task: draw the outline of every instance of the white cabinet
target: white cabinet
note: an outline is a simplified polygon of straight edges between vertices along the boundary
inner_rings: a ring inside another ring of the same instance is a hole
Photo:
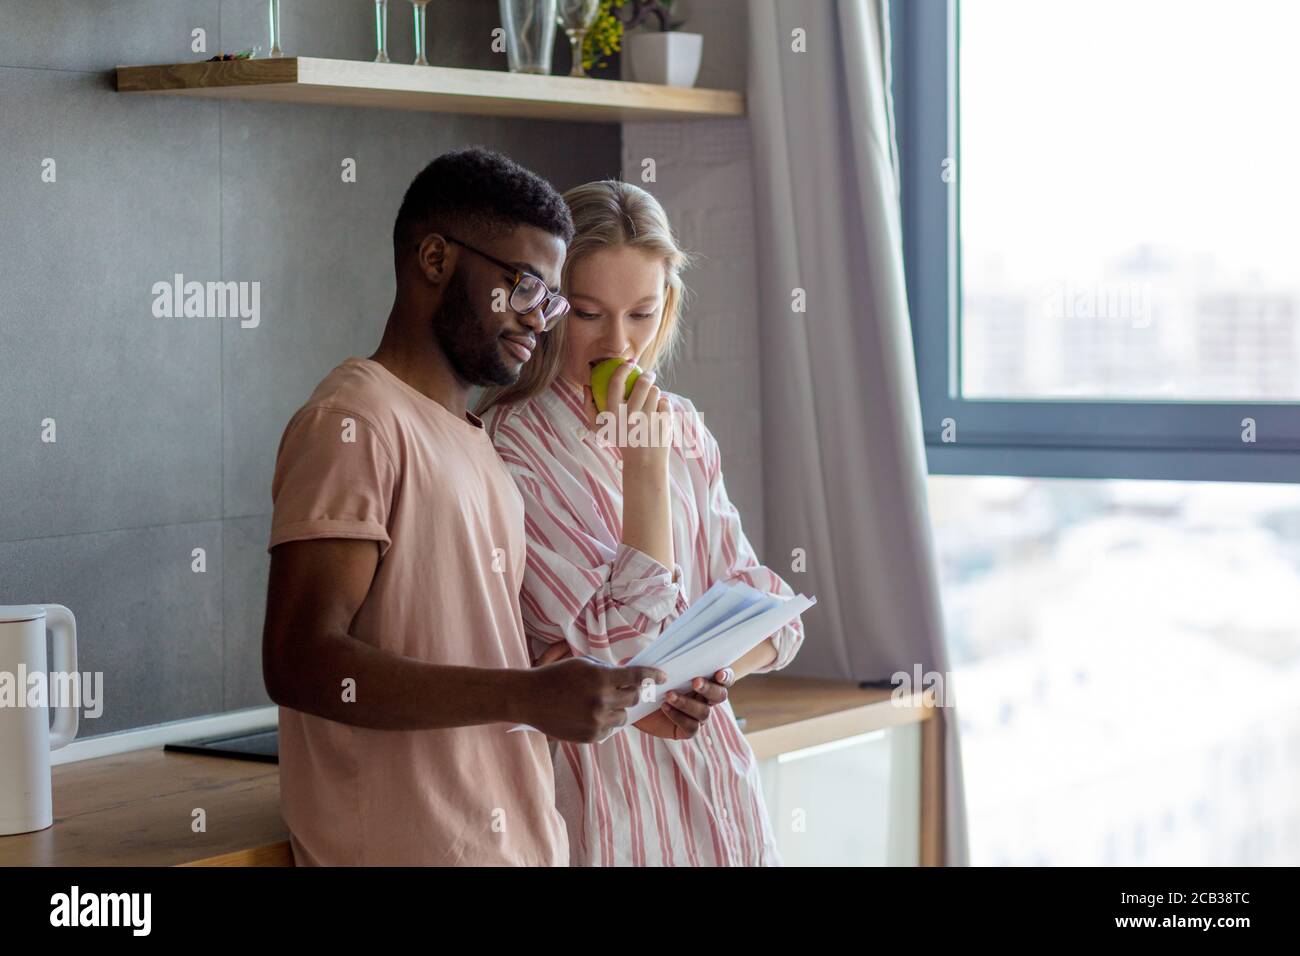
[[[783,753],[759,761],[765,799],[783,861],[788,866],[918,866],[920,841],[921,724],[910,722]]]

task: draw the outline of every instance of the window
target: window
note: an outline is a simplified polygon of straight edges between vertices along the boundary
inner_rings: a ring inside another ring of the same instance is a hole
[[[897,0],[892,4],[894,92],[900,155],[908,287],[929,466],[933,474],[1189,479],[1271,482],[1300,481],[1300,180],[1293,167],[1300,150],[1300,126],[1293,118],[1300,64],[1291,47],[1300,30],[1300,5],[1288,0],[1243,0],[1229,8],[1209,0]]]
[[[962,745],[972,865],[1299,865],[1300,854],[1300,488],[1294,485],[1171,481],[1108,481],[932,476],[928,481]]]

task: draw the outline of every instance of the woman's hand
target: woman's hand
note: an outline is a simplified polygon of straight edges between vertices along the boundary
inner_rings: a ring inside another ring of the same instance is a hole
[[[568,644],[564,640],[549,646],[534,662],[534,667],[540,667],[555,662],[571,655],[571,650]]]
[[[655,375],[652,370],[639,376],[625,402],[622,397],[631,368],[626,362],[613,372],[609,386],[606,409],[614,415],[616,430],[620,414],[627,427],[626,439],[637,438],[634,443],[620,446],[623,499],[622,504],[622,543],[652,558],[668,569],[675,570],[670,473],[668,465],[675,429],[668,399],[654,384]],[[607,419],[595,426],[601,430],[600,441],[608,440]],[[636,427],[634,423],[643,415],[657,414]],[[589,386],[584,394],[590,395]]]
[[[708,718],[712,707],[727,700],[729,687],[734,681],[734,676],[729,668],[717,672],[712,680],[697,677],[692,682],[692,691],[686,695],[669,692],[661,708],[632,725],[648,734],[666,739],[681,740],[693,738]]]
[[[611,375],[605,408],[615,416],[616,438],[636,436],[644,440],[619,444],[623,459],[625,479],[629,471],[657,474],[665,473],[672,443],[671,410],[667,398],[655,384],[656,374],[653,370],[644,372],[637,378],[627,399],[623,399],[627,379],[631,371],[631,365],[625,362]],[[620,418],[626,422],[626,436],[617,435]],[[620,414],[620,406],[626,406],[625,413]]]

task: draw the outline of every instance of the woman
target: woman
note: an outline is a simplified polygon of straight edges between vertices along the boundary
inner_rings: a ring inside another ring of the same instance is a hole
[[[573,652],[621,664],[645,646],[717,581],[739,582],[786,597],[794,592],[776,573],[758,563],[724,487],[717,444],[690,401],[655,387],[655,373],[678,343],[684,254],[676,245],[664,210],[652,196],[636,186],[613,180],[581,185],[564,194],[576,224],[561,282],[573,309],[557,327],[542,335],[517,384],[487,393],[478,409],[525,502],[528,555],[521,601],[524,624],[539,665]],[[599,744],[553,744],[557,805],[568,826],[572,865],[780,865],[753,755],[718,685],[787,665],[803,639],[798,619],[710,680],[696,679],[694,693],[667,701],[650,716]],[[633,361],[644,370],[626,400],[622,398],[630,367],[619,368],[610,383],[606,407],[613,412],[670,413],[678,426],[675,442],[605,442],[589,382],[592,366],[611,356]]]

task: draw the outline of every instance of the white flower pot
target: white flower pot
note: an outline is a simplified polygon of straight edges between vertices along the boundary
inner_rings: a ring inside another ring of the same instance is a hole
[[[703,39],[702,34],[674,32],[633,32],[623,38],[623,59],[627,62],[633,81],[691,88],[695,83],[701,62]]]

